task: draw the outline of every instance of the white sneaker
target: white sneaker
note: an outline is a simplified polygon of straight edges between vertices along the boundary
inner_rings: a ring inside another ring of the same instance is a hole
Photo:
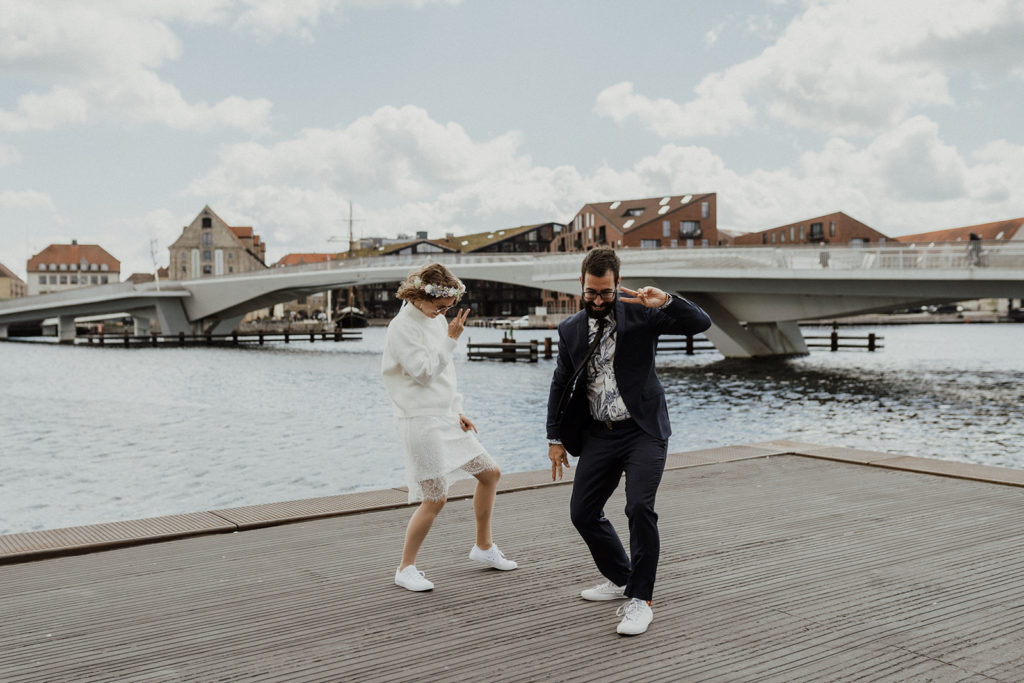
[[[625,586],[618,586],[609,580],[602,584],[590,589],[583,590],[580,595],[583,599],[591,601],[608,601],[612,600],[625,599]]]
[[[624,635],[636,635],[644,633],[653,620],[653,610],[646,601],[634,598],[617,610],[616,614],[623,617],[617,628],[617,633]]]
[[[409,565],[403,570],[396,570],[394,582],[397,585],[415,592],[429,591],[434,588],[434,584],[425,578],[424,572],[418,571],[414,565]]]
[[[508,560],[500,550],[496,544],[492,543],[491,547],[486,550],[481,550],[475,543],[469,554],[469,559],[492,568],[507,571],[516,569],[519,565],[514,561]]]

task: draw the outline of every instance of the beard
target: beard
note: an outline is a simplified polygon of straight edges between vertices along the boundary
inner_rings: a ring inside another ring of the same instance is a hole
[[[596,319],[607,318],[612,311],[617,298],[610,301],[605,301],[601,300],[600,304],[600,308],[597,308],[598,301],[596,300],[591,302],[583,301],[583,306],[589,318]]]

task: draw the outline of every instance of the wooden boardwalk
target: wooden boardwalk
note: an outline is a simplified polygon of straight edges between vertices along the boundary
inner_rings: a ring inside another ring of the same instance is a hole
[[[615,634],[617,603],[586,603],[577,594],[600,580],[567,517],[569,486],[525,487],[498,497],[494,538],[522,568],[508,573],[478,569],[466,557],[473,538],[471,502],[452,499],[429,537],[418,564],[438,586],[432,593],[412,594],[391,584],[409,508],[384,509],[267,527],[0,565],[0,681],[284,681],[291,682],[380,681],[1023,681],[1024,664],[1024,472],[784,442],[673,455],[658,498],[663,546],[651,629],[643,636],[628,638]],[[619,492],[606,510],[622,534],[626,529]],[[540,485],[544,474],[526,473],[504,479],[517,487]]]

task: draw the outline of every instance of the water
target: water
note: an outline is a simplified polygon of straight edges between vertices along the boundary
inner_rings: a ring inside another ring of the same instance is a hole
[[[303,498],[402,485],[402,462],[390,407],[378,375],[384,328],[369,328],[360,343],[278,343],[261,348],[219,349],[191,348],[127,349],[0,344],[0,439],[0,533],[62,527]],[[1024,325],[922,325],[870,329],[885,336],[883,351],[816,352],[808,357],[781,361],[729,361],[714,353],[662,356],[658,361],[675,429],[669,450],[680,451],[785,438],[817,443],[1020,468],[1024,468],[1024,423],[1021,419]],[[544,412],[553,361],[513,364],[465,361],[463,344],[455,362],[467,413],[476,422],[483,443],[508,472],[547,467]],[[465,335],[477,341],[495,341],[501,334],[495,330],[469,329]],[[517,339],[540,338],[555,331],[521,331]],[[845,329],[843,334],[865,334],[868,330]]]

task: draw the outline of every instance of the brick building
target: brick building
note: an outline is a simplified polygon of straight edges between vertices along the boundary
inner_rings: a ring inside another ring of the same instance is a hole
[[[883,243],[893,239],[842,212],[837,212],[807,219],[765,230],[736,236],[733,241],[735,246],[750,245],[823,244],[827,243],[844,244],[869,243]]]
[[[27,261],[27,295],[33,295],[97,285],[117,283],[120,279],[120,262],[99,245],[80,244],[74,239],[71,244],[51,244]]]
[[[898,237],[900,242],[907,243],[955,242],[969,239],[972,233],[978,235],[983,242],[1024,241],[1024,232],[1021,228],[1024,223],[1024,218],[1017,218],[1008,220],[913,234]]]
[[[230,227],[206,205],[189,226],[184,227],[181,235],[169,248],[170,255],[169,276],[172,280],[196,279],[261,270],[266,268],[265,260],[266,246],[250,226]]]
[[[616,248],[682,248],[719,245],[719,237],[717,228],[716,193],[680,195],[587,204],[577,212],[566,228],[552,244],[552,251],[568,252],[588,250],[596,246],[610,246]]]

